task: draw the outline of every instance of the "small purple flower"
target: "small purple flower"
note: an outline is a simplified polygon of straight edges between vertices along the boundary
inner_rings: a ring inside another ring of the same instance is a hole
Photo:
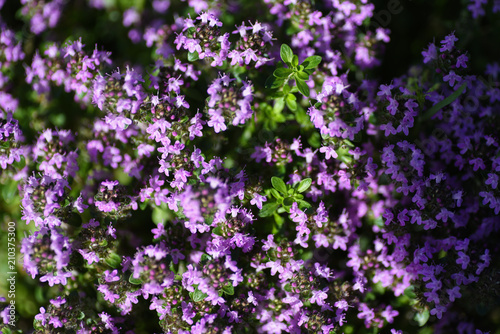
[[[327,287],[322,290],[312,290],[312,295],[309,301],[311,302],[309,303],[315,303],[320,306],[324,305],[325,304],[324,302],[327,298],[328,296],[327,291],[330,289]]]
[[[447,222],[448,218],[453,218],[454,214],[454,213],[450,211],[445,208],[442,208],[440,212],[440,213],[437,214],[435,218],[437,219],[435,220],[442,220],[443,222]]]
[[[449,82],[450,87],[454,87],[456,82],[461,82],[462,78],[458,75],[452,70],[447,75],[443,77],[443,79],[445,82]]]
[[[392,96],[391,89],[395,88],[394,87],[392,84],[386,85],[383,84],[379,86],[379,92],[377,92],[377,96],[385,96],[389,97]]]
[[[463,54],[457,58],[456,67],[458,68],[462,67],[463,68],[467,68],[467,64],[465,63],[469,60],[468,59],[467,55]]]
[[[114,269],[116,270],[111,271],[107,270],[104,273],[104,277],[105,281],[109,283],[110,282],[115,282],[119,280],[120,278],[118,275],[118,270]]]
[[[453,302],[457,299],[461,297],[462,296],[460,292],[460,287],[458,286],[456,286],[451,289],[447,289],[447,292],[449,296],[450,301]]]
[[[90,265],[95,262],[96,263],[100,262],[100,260],[99,256],[95,253],[94,252],[82,249],[78,249],[79,252],[86,261],[87,259],[88,264]]]
[[[322,146],[319,150],[320,152],[325,154],[325,159],[330,160],[328,159],[334,158],[335,160],[338,156],[337,152],[330,146]]]
[[[255,205],[260,209],[262,209],[262,203],[267,201],[267,200],[266,196],[261,195],[257,193],[253,193],[253,198],[250,202],[251,205]]]
[[[456,261],[457,264],[461,264],[462,265],[462,269],[465,270],[467,268],[470,261],[469,255],[468,257],[464,252],[460,251],[458,253],[458,258]]]
[[[46,326],[45,325],[47,321],[50,317],[50,314],[46,313],[46,311],[44,307],[40,307],[40,313],[35,316],[35,319],[41,322],[42,326]]]
[[[435,44],[434,43],[430,43],[427,50],[424,51],[423,50],[422,55],[424,58],[423,62],[426,64],[431,61],[437,59],[437,49]]]
[[[435,308],[433,308],[430,312],[431,315],[435,315],[438,319],[441,319],[443,314],[446,310],[446,307],[442,306],[443,305],[436,304]]]
[[[478,169],[484,170],[486,167],[482,159],[480,158],[474,158],[476,159],[471,159],[469,162],[470,165],[473,165],[473,170],[475,171],[480,170]]]

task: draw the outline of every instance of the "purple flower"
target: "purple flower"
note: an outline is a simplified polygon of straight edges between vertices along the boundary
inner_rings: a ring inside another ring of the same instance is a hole
[[[327,299],[328,295],[326,292],[330,289],[327,287],[322,290],[312,290],[312,295],[309,301],[311,302],[309,303],[315,303],[320,306],[324,305],[325,303],[323,302]]]
[[[45,325],[47,321],[50,317],[50,314],[46,313],[46,311],[44,307],[40,307],[40,313],[35,316],[35,319],[41,322],[42,326],[46,326]]]
[[[473,165],[473,170],[476,171],[480,169],[483,170],[486,168],[484,163],[482,159],[480,158],[474,158],[476,159],[471,159],[469,162],[470,165]]]
[[[426,64],[431,61],[437,59],[437,49],[434,43],[430,43],[427,50],[423,51],[422,54],[422,55],[424,58],[423,62]]]
[[[261,195],[257,193],[253,193],[253,198],[250,202],[251,205],[255,205],[260,209],[262,209],[262,203],[267,201],[267,200],[266,196]]]
[[[327,160],[332,158],[336,159],[338,156],[337,152],[330,146],[323,146],[318,150],[322,153],[325,153],[325,157]]]
[[[435,220],[442,220],[443,222],[447,222],[448,218],[453,218],[454,214],[455,213],[451,212],[445,208],[442,208],[440,212],[440,213],[437,214],[435,218],[437,219]]]
[[[449,82],[449,84],[452,88],[453,87],[455,86],[455,82],[461,82],[462,78],[458,75],[452,70],[447,75],[443,77],[443,79],[445,82]]]
[[[442,306],[443,305],[436,304],[435,308],[431,309],[430,313],[431,315],[435,315],[438,319],[441,319],[443,314],[446,310],[446,307]]]
[[[86,261],[87,259],[88,264],[90,265],[95,262],[96,263],[100,262],[100,260],[99,256],[95,253],[94,252],[82,249],[78,249],[79,252]]]
[[[466,62],[468,61],[468,58],[464,53],[457,58],[456,67],[458,68],[462,67],[463,68],[467,68],[467,66]]]
[[[384,311],[381,312],[381,316],[385,318],[388,323],[393,323],[395,317],[399,315],[399,313],[397,310],[393,310],[391,306],[390,305],[386,307]]]
[[[457,299],[461,297],[460,288],[459,286],[456,286],[451,289],[447,289],[447,292],[449,296],[450,301],[453,302]]]
[[[116,203],[112,201],[107,202],[103,201],[95,201],[95,205],[98,209],[99,211],[104,212],[110,212],[118,210],[120,206],[120,203]]]
[[[391,135],[393,135],[397,134],[397,132],[395,128],[393,127],[392,122],[387,122],[389,123],[380,125],[380,129],[385,131],[384,135],[387,137]]]
[[[467,268],[470,261],[469,255],[468,257],[464,252],[460,251],[458,253],[458,258],[456,261],[457,264],[461,264],[462,265],[462,269],[465,270]]]
[[[275,276],[277,272],[281,273],[284,269],[280,261],[270,261],[266,263],[266,267],[271,269],[271,275],[274,276]]]
[[[457,40],[458,42],[458,38],[455,37],[454,32],[450,33],[452,34],[446,36],[445,39],[441,41],[441,45],[440,52],[444,52],[446,51],[450,52],[453,51],[454,45]]]
[[[109,283],[110,282],[115,282],[119,280],[121,278],[118,276],[118,272],[116,269],[112,271],[106,270],[104,273],[104,277],[105,281]]]
[[[377,92],[377,96],[385,96],[389,97],[392,96],[391,89],[395,88],[394,87],[392,84],[388,85],[383,85],[383,84],[379,86],[379,92]]]

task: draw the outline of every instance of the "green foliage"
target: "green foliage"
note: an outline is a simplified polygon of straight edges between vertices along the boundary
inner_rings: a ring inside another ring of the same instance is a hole
[[[196,287],[195,291],[189,293],[191,299],[195,302],[200,302],[204,300],[208,295],[209,294],[204,293]]]
[[[269,77],[266,82],[266,88],[275,89],[283,87],[283,95],[281,98],[285,99],[287,106],[292,110],[296,110],[297,106],[295,97],[290,89],[286,90],[291,79],[295,80],[296,86],[299,92],[306,97],[309,97],[310,93],[310,89],[306,83],[309,79],[310,76],[321,62],[322,58],[319,56],[314,55],[307,58],[300,64],[299,63],[298,56],[293,54],[293,52],[287,44],[282,44],[280,51],[282,62],[288,66],[287,68],[283,67],[279,67],[273,72],[273,76]]]
[[[430,313],[428,309],[427,308],[422,311],[423,312],[416,313],[414,319],[421,327],[425,325],[429,319],[430,315]]]
[[[268,198],[274,197],[274,201],[266,203],[262,208],[259,214],[262,217],[267,217],[276,213],[289,212],[290,208],[294,202],[298,204],[299,208],[304,209],[310,208],[311,206],[308,202],[303,200],[304,196],[301,194],[310,188],[313,179],[307,178],[296,183],[292,186],[287,185],[281,178],[273,176],[271,179],[272,188],[266,191]]]

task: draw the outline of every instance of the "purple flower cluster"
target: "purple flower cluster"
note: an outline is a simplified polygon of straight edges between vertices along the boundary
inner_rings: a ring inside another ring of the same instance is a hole
[[[122,27],[128,29],[127,43],[146,48],[151,55],[150,64],[121,63],[105,51],[88,51],[81,38],[63,45],[52,41],[31,51],[25,61],[22,44],[11,30],[3,29],[0,38],[0,187],[18,189],[8,199],[17,210],[4,214],[10,218],[18,216],[27,226],[21,244],[24,271],[47,292],[32,318],[35,333],[143,333],[274,333],[401,332],[415,329],[409,319],[440,333],[477,333],[495,326],[475,310],[475,305],[484,305],[485,313],[493,311],[500,289],[496,281],[500,203],[500,149],[497,135],[500,96],[498,63],[488,64],[484,76],[473,75],[468,53],[459,49],[459,37],[454,32],[422,52],[423,63],[387,84],[363,74],[380,64],[378,54],[389,41],[389,30],[367,25],[376,7],[367,1],[321,1],[320,7],[306,1],[266,0],[253,5],[267,22],[228,19],[224,10],[234,16],[247,4],[192,0],[183,5],[157,0],[150,5],[123,9]],[[21,15],[36,36],[55,31],[65,2],[22,1]],[[61,93],[75,101],[67,109],[78,114],[78,123],[55,127],[50,118],[25,121],[32,109],[48,110]],[[12,88],[8,79],[24,64],[23,83],[38,95],[29,98]],[[269,88],[265,79],[276,70],[291,71],[283,86]],[[93,13],[116,13],[105,1],[89,1]],[[277,38],[290,40],[292,54],[288,65]],[[320,67],[312,69],[299,62],[317,54],[323,58]],[[467,7],[475,17],[483,15],[484,1],[475,1]],[[299,95],[300,74],[311,93]]]

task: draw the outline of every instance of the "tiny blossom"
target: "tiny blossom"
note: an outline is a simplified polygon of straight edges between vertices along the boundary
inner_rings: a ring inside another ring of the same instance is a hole
[[[266,196],[263,196],[256,193],[254,193],[253,196],[254,196],[253,198],[250,202],[250,204],[255,205],[260,209],[262,209],[262,203],[267,201],[267,200]]]
[[[437,49],[434,43],[430,43],[427,50],[422,52],[422,54],[424,58],[423,63],[424,61],[424,64],[436,59],[437,59]]]
[[[455,82],[459,82],[463,79],[453,71],[450,71],[449,74],[448,74],[443,78],[445,82],[449,82],[449,84],[452,88],[453,87],[455,86]]]

